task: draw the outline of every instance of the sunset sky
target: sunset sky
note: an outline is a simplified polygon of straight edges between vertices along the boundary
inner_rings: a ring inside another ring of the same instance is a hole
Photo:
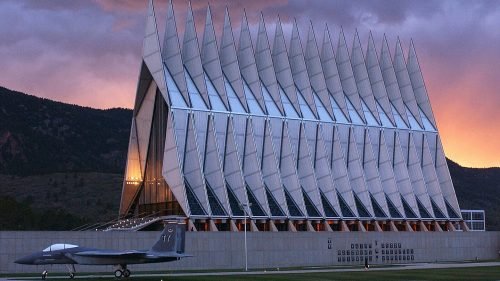
[[[204,26],[207,1],[211,5],[216,31],[220,35],[226,4],[229,9],[235,37],[238,38],[243,7],[246,9],[254,42],[260,11],[264,14],[269,35],[274,36],[275,21],[279,13],[288,41],[291,33],[291,23],[294,17],[302,28],[300,35],[305,41],[309,20],[313,22],[317,39],[322,41],[324,25],[328,23],[335,45],[342,25],[350,47],[357,27],[365,51],[369,30],[373,33],[377,48],[380,49],[382,36],[386,34],[393,54],[398,35],[406,53],[411,38],[414,42],[447,156],[462,165],[469,167],[500,167],[500,1],[400,1],[341,1],[261,0],[225,1],[203,0],[192,2],[200,41]],[[55,100],[97,108],[132,107],[140,64],[147,0],[69,0],[1,0],[0,5],[0,86]],[[174,0],[178,30],[182,35],[187,4],[184,0]],[[166,0],[155,0],[161,38],[163,34],[166,11]]]

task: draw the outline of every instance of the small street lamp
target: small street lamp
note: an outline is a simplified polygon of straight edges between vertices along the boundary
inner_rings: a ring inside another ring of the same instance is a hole
[[[245,271],[248,271],[248,259],[247,242],[247,225],[246,221],[247,213],[247,207],[251,207],[253,205],[250,203],[244,203],[240,205],[240,207],[244,212],[244,243],[245,261]]]

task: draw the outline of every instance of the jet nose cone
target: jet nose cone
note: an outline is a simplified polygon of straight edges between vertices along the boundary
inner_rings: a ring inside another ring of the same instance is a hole
[[[26,256],[26,257],[21,258],[14,261],[14,263],[21,264],[33,264],[33,260],[30,256]]]

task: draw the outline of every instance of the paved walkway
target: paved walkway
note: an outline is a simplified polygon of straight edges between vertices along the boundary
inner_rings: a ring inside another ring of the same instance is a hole
[[[349,272],[364,271],[364,268],[333,268],[311,269],[276,271],[255,271],[243,272],[239,271],[231,272],[215,272],[179,273],[173,273],[137,274],[133,274],[134,277],[157,277],[180,276],[219,276],[242,275],[255,275],[286,274],[309,273],[340,272]],[[405,264],[394,266],[371,268],[370,271],[387,271],[404,270],[427,269],[454,268],[483,267],[500,266],[500,262],[480,262],[476,263],[472,262],[473,263],[427,263]],[[110,273],[107,275],[97,275],[85,273],[84,272],[76,275],[75,279],[80,278],[112,278],[114,274]],[[26,280],[33,279],[33,277],[27,278],[10,278],[0,278],[0,281],[15,280]],[[52,276],[47,280],[60,279],[68,279],[68,276]]]

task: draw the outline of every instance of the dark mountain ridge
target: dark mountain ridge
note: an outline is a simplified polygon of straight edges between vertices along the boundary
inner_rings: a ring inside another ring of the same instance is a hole
[[[0,173],[7,174],[27,175],[60,172],[80,172],[95,171],[115,173],[122,173],[125,162],[132,113],[131,110],[121,108],[102,110],[67,104],[24,94],[0,87]]]
[[[117,214],[121,185],[120,175],[124,171],[129,135],[132,110],[119,108],[103,110],[67,104],[24,94],[0,87],[0,175],[4,174],[4,183],[9,181],[9,186],[3,186],[0,182],[0,196],[8,196],[24,203],[28,203],[36,208],[56,206],[76,215],[82,216],[88,221],[107,219],[113,214]],[[500,168],[465,168],[448,159],[448,163],[461,209],[486,209],[487,229],[500,229]],[[75,208],[74,197],[79,197],[87,209],[100,208],[98,213],[106,213],[107,217],[101,217],[94,212],[82,212],[82,208]],[[59,196],[55,201],[53,194],[57,190],[65,190],[66,198],[58,192]],[[30,196],[35,190],[41,194],[49,194],[44,196]],[[98,192],[108,192],[96,199]],[[64,207],[64,202],[72,202],[71,206]],[[84,189],[80,181],[89,183]],[[100,172],[101,176],[91,175],[92,172]],[[22,187],[14,187],[16,183],[22,183]],[[30,181],[38,181],[30,186]],[[46,184],[40,184],[39,181],[46,181]],[[75,177],[75,173],[84,173]],[[64,177],[60,173],[69,175]],[[44,174],[48,176],[37,177]]]

